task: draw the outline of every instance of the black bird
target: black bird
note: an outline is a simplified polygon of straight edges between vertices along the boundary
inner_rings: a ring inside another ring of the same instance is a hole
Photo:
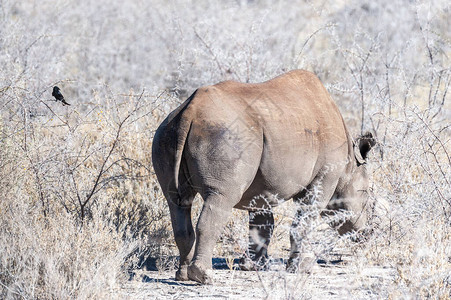
[[[64,104],[62,105],[71,105],[65,101],[64,97],[60,91],[60,88],[56,86],[54,86],[53,89],[52,96],[55,97],[56,101],[60,101]]]

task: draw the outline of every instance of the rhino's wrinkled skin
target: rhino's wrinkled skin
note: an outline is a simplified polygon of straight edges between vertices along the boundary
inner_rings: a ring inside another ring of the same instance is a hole
[[[194,94],[168,116],[158,128],[153,141],[152,158],[155,171],[169,206],[176,243],[180,252],[180,266],[176,274],[176,280],[193,280],[203,283],[211,283],[211,266],[212,252],[216,242],[234,208],[250,210],[250,229],[256,229],[258,238],[268,245],[274,223],[271,207],[280,203],[281,199],[295,199],[306,202],[313,201],[309,195],[314,194],[316,203],[321,208],[349,209],[356,216],[340,228],[342,232],[360,228],[367,222],[364,210],[367,200],[368,181],[365,168],[366,155],[374,144],[371,134],[362,137],[355,146],[347,130],[338,108],[318,78],[309,71],[295,70],[263,83],[249,84],[228,81],[198,89]],[[195,233],[191,221],[191,207],[194,196],[199,192],[204,202]],[[256,261],[266,257],[266,247],[251,242],[248,255]],[[299,254],[296,238],[291,236],[292,250],[288,266],[291,270]],[[314,189],[321,192],[308,193]]]

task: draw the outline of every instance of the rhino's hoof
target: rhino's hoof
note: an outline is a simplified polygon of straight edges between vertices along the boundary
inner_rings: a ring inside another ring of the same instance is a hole
[[[247,257],[241,257],[239,264],[241,270],[244,271],[253,271],[255,269],[254,266],[254,262],[252,260]]]
[[[213,282],[212,270],[203,268],[195,264],[193,264],[188,267],[188,278],[191,280],[196,281],[202,284],[212,284]]]
[[[301,258],[290,258],[287,263],[286,267],[286,271],[290,273],[294,273],[303,272],[309,274],[311,273],[311,270],[316,260],[314,257],[303,257],[301,261]]]
[[[260,258],[256,261],[254,261],[248,257],[244,256],[240,259],[239,265],[241,270],[244,271],[265,271],[269,269],[268,259],[266,257],[262,257]]]
[[[182,266],[184,267],[180,267],[176,272],[175,279],[177,281],[187,281],[189,280],[188,275],[188,267],[186,266]]]
[[[286,271],[290,273],[297,273],[298,269],[299,262],[298,259],[289,258],[289,259],[286,265]]]

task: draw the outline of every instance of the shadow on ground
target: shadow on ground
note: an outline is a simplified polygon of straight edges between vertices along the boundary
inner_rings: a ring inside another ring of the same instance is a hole
[[[214,270],[229,270],[230,268],[227,262],[226,258],[217,257],[212,259],[212,265]],[[142,265],[141,269],[148,271],[159,271],[159,268],[157,266],[157,262],[158,258],[153,257],[149,257]],[[335,265],[343,263],[343,260],[341,258],[337,259],[328,261],[323,259],[318,259],[317,262],[320,266],[327,265]],[[287,260],[282,258],[270,258],[269,264],[273,266],[280,266],[286,264]],[[239,263],[240,259],[236,257],[233,261],[233,269],[239,270]],[[172,256],[167,258],[167,260],[174,261],[177,263],[174,265],[178,265],[178,256]]]

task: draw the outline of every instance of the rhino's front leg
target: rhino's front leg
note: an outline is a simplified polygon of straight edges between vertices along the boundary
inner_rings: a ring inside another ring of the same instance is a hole
[[[296,212],[290,231],[290,238],[291,250],[289,259],[286,268],[288,272],[296,272],[299,270],[309,272],[311,268],[316,261],[316,257],[315,253],[307,251],[302,244],[311,223],[312,216],[304,212],[301,206],[299,206]],[[338,183],[338,176],[333,172],[329,171],[325,170],[320,172],[318,175],[307,188],[307,189],[300,193],[298,197],[294,197],[294,201],[302,202],[304,206],[307,205],[311,205],[313,209],[317,209],[320,213],[326,207],[334,192]]]
[[[302,209],[299,208],[296,213],[290,230],[290,242],[291,248],[290,255],[289,259],[287,263],[286,270],[291,273],[295,273],[299,270],[308,271],[315,261],[315,257],[313,253],[308,253],[302,246],[302,241],[306,234],[303,225],[305,226],[303,219],[304,218]]]
[[[214,194],[205,198],[203,207],[197,223],[196,234],[196,243],[194,257],[192,262],[188,269],[188,275],[189,279],[205,284],[211,284],[213,279],[212,276],[212,255],[214,247],[232,211],[233,205],[230,200],[219,194]]]

